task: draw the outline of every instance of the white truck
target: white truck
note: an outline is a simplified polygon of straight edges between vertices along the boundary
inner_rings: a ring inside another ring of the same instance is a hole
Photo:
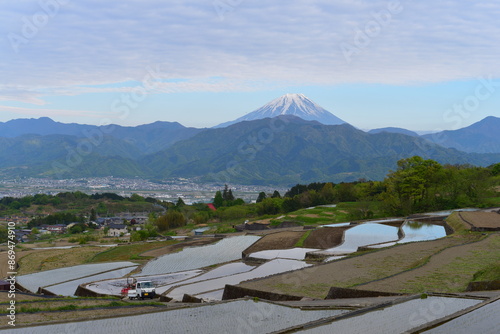
[[[134,299],[134,298],[138,299],[151,298],[151,299],[156,297],[155,287],[152,281],[139,281],[132,287],[133,288],[128,290],[128,298],[130,299]]]

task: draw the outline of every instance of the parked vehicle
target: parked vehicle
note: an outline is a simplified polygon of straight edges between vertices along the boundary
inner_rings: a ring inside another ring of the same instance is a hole
[[[155,287],[152,281],[139,281],[132,287],[133,288],[128,290],[128,298],[130,299],[134,299],[134,298],[138,299],[151,298],[151,299],[156,297]]]

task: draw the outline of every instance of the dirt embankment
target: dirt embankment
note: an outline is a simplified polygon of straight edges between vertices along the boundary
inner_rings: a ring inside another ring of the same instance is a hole
[[[311,232],[310,234],[304,242],[303,247],[308,248],[324,249],[331,248],[337,246],[343,242],[343,238],[344,232],[352,226],[343,226],[341,227],[326,227],[317,229]]]
[[[243,254],[250,254],[256,252],[265,250],[286,249],[293,248],[295,245],[305,233],[305,231],[282,231],[284,232],[279,232],[268,234],[263,237],[244,251]]]

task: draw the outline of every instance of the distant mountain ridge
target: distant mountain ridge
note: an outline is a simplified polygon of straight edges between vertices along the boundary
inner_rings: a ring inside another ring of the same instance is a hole
[[[244,121],[249,121],[267,118],[272,118],[284,115],[291,115],[296,116],[305,120],[317,121],[326,125],[337,125],[347,123],[317,104],[302,94],[287,94],[273,100],[262,107],[239,118],[233,121],[225,122],[214,127],[219,128],[224,127]]]
[[[379,133],[385,132],[390,133],[396,133],[403,134],[415,137],[419,137],[419,134],[413,131],[402,128],[392,127],[384,127],[386,128],[381,128],[369,130],[368,133],[374,134]]]
[[[437,144],[450,148],[454,148],[469,153],[500,153],[500,118],[492,116],[489,116],[478,122],[467,127],[456,130],[449,130],[431,134],[423,135],[422,137]]]
[[[385,128],[364,132],[346,123],[335,125],[325,125],[316,120],[306,120],[293,115],[285,114],[270,118],[242,121],[225,127],[206,129],[187,128],[176,122],[159,122],[133,127],[111,125],[105,128],[89,125],[58,123],[48,118],[16,120],[0,123],[0,177],[6,178],[27,177],[42,177],[65,178],[106,176],[156,178],[186,177],[201,181],[225,183],[290,185],[298,183],[322,181],[341,182],[361,179],[382,180],[390,170],[396,168],[396,161],[416,155],[442,163],[486,166],[500,162],[500,155],[494,151],[498,149],[500,127],[499,118],[489,117],[464,129],[431,135],[419,136],[410,131],[397,128]],[[474,154],[452,148],[447,148],[433,142],[435,138],[447,140],[446,145],[462,145]],[[266,106],[277,111],[279,105],[294,109],[294,99]],[[492,153],[476,153],[476,147]]]
[[[441,163],[458,164],[468,163],[485,166],[500,161],[500,155],[480,155],[466,154],[457,150],[444,148],[419,137],[384,132],[376,134],[370,134],[357,129],[348,124],[336,125],[324,125],[317,122],[308,121],[289,115],[275,117],[282,126],[282,130],[273,132],[272,140],[251,143],[248,138],[258,138],[258,134],[276,127],[275,121],[269,118],[238,123],[224,128],[209,129],[187,140],[176,143],[169,149],[144,158],[145,162],[157,177],[190,177],[212,182],[221,181],[250,184],[291,184],[303,182],[326,181],[354,181],[362,178],[375,180],[384,178],[388,171],[397,167],[396,162],[400,159],[418,155],[428,159],[434,159]]]
[[[92,141],[99,141],[106,137],[111,137],[117,140],[123,141],[127,144],[136,147],[143,154],[158,152],[168,147],[174,143],[180,140],[186,139],[204,130],[205,129],[191,128],[185,127],[177,122],[159,122],[133,127],[127,127],[113,124],[106,126],[101,126],[56,122],[46,116],[38,119],[18,119],[9,121],[4,123],[0,122],[0,137],[10,138],[14,138],[25,135],[39,135],[43,136],[52,135],[65,135],[74,136],[78,138],[88,138]]]

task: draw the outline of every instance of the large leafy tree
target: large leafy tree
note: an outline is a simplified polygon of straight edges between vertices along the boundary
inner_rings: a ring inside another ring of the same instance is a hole
[[[408,214],[420,210],[424,210],[428,209],[428,205],[432,199],[438,193],[436,188],[442,170],[442,166],[434,160],[425,160],[421,157],[415,156],[410,158],[399,160],[397,164],[399,169],[390,173],[385,181],[387,189],[384,197],[386,204],[388,204],[392,212],[400,214]]]

